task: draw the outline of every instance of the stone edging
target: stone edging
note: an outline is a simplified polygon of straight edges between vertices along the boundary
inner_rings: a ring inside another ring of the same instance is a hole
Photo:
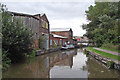
[[[48,50],[38,50],[34,53],[37,53],[34,55],[38,56],[43,55],[49,53],[55,52],[60,50],[60,48],[52,48]]]
[[[97,60],[101,62],[106,65],[109,69],[115,69],[119,71],[120,71],[120,63],[116,60],[115,60],[108,58],[102,56],[98,54],[97,53],[90,50],[86,48],[84,49],[86,50],[84,50],[86,54],[88,54],[95,58]]]

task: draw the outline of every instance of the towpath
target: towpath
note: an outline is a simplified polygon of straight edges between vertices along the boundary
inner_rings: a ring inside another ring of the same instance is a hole
[[[100,51],[102,51],[115,55],[120,56],[120,53],[107,50],[94,47],[92,48]]]

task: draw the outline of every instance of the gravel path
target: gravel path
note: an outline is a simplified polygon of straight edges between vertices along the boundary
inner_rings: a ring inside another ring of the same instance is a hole
[[[94,49],[102,51],[115,55],[120,56],[120,53],[115,52],[106,50],[104,49],[102,49],[94,47],[92,48]]]

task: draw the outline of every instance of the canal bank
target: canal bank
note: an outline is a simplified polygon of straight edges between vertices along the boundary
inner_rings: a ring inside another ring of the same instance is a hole
[[[51,48],[47,50],[36,50],[35,52],[35,56],[45,55],[46,54],[58,51],[61,49],[59,48]]]
[[[101,62],[106,65],[109,69],[115,69],[119,71],[120,71],[120,61],[113,59],[105,57],[95,52],[94,52],[91,50],[87,48],[85,48],[85,52],[88,56],[88,54],[95,58],[97,60]]]
[[[98,61],[89,55],[87,55],[85,54],[83,49],[82,48],[80,49],[76,49],[63,51],[59,51],[44,55],[38,56],[28,60],[25,61],[27,62],[16,64],[12,64],[7,72],[4,72],[2,76],[4,77],[2,78],[120,78],[120,73],[118,71],[114,70],[110,70],[107,68],[102,64]]]
[[[36,50],[35,52],[35,56],[45,55],[46,54],[51,53],[62,50],[63,51],[66,50],[77,49],[81,47],[78,45],[75,45],[75,47],[70,49],[65,49],[61,50],[63,49],[61,47],[51,48],[47,50]],[[80,46],[82,47],[84,47],[84,46]]]

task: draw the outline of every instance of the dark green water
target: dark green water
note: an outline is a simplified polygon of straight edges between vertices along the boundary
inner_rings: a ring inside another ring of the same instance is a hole
[[[102,64],[90,56],[86,56],[84,53],[83,49],[75,49],[73,50],[65,51],[61,51],[48,54],[36,57],[26,61],[27,62],[12,65],[9,69],[8,71],[3,73],[3,78],[120,78],[120,72],[119,72],[115,70],[110,70],[108,69]]]

